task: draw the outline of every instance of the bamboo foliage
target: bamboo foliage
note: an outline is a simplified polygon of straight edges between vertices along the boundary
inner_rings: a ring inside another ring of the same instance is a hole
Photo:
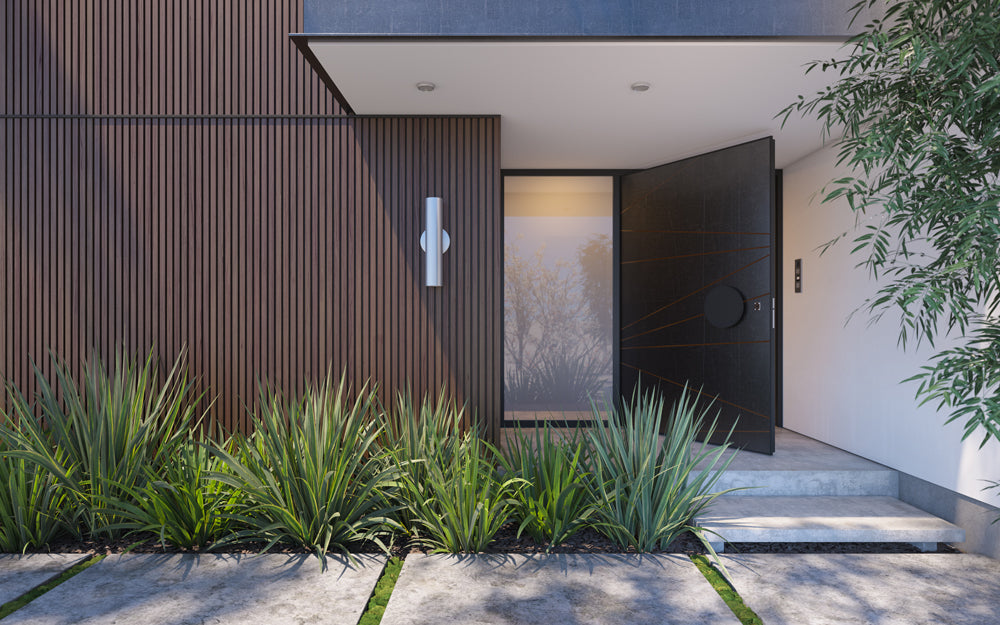
[[[898,319],[900,347],[951,337],[954,347],[941,350],[909,380],[917,383],[916,397],[948,411],[948,421],[964,420],[964,439],[976,433],[1000,439],[1000,253],[1000,4],[994,0],[860,0],[853,9],[855,19],[867,9],[884,9],[884,17],[867,23],[846,43],[847,56],[809,63],[805,71],[831,72],[839,77],[830,87],[809,97],[801,96],[778,114],[786,121],[793,114],[818,118],[839,151],[839,163],[848,172],[823,189],[823,202],[843,201],[857,216],[855,230],[835,234],[829,245],[846,239],[875,283],[878,292],[860,307],[876,322],[889,312]]]

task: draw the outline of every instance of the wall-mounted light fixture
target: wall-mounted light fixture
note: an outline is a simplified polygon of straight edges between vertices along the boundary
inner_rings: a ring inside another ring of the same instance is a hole
[[[442,212],[443,200],[438,197],[427,197],[425,201],[425,230],[420,237],[420,244],[426,255],[426,267],[425,282],[428,287],[439,287],[443,285],[443,267],[442,258],[443,254],[450,246],[450,238],[447,232],[443,229],[442,220]]]

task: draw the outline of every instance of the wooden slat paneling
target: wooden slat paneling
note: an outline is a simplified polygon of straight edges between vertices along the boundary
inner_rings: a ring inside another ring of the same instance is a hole
[[[212,416],[229,428],[247,427],[243,404],[254,402],[258,378],[297,392],[307,380],[343,370],[356,385],[371,377],[389,391],[410,386],[420,394],[446,386],[481,415],[496,436],[500,413],[502,232],[499,189],[499,119],[492,117],[446,118],[346,118],[285,35],[300,30],[300,1],[202,3],[119,0],[72,3],[47,0],[4,3],[0,67],[5,84],[0,107],[0,376],[32,390],[31,358],[46,368],[49,348],[74,363],[94,348],[109,358],[118,346],[134,354],[153,347],[168,361],[187,345],[191,370],[217,397]],[[446,255],[446,287],[432,290],[422,284],[422,199],[444,196],[452,248]]]
[[[301,0],[205,2],[201,0],[11,0],[0,5],[3,21],[0,72],[5,93],[0,101],[4,113],[36,114],[257,115],[333,114],[343,112],[286,35],[302,31]]]

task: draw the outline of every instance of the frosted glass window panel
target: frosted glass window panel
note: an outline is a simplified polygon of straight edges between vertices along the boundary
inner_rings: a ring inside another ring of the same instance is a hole
[[[590,400],[601,402],[610,397],[613,380],[613,179],[609,177],[524,177],[504,178],[505,266],[504,395],[506,418],[578,417],[589,414]]]

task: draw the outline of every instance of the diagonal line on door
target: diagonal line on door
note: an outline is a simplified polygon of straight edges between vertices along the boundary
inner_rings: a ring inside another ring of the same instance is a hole
[[[697,289],[643,316],[628,324],[621,327],[622,331],[647,319],[696,294],[768,258],[771,254],[767,254],[758,259]]]
[[[622,228],[621,233],[645,233],[664,234],[719,235],[753,235],[770,236],[771,232],[751,232],[729,231],[714,231],[684,230],[669,230]]]
[[[677,321],[670,323],[627,337],[620,339],[623,341],[627,341],[648,334],[675,326],[693,320],[704,317],[704,313],[699,313],[699,314]]]
[[[734,345],[757,344],[769,343],[769,340],[758,340],[754,341],[737,341],[725,342],[703,343],[670,344],[660,345],[652,345],[621,347],[622,350],[629,349],[633,350],[648,349],[674,348],[687,347],[702,347],[713,346]]]
[[[625,261],[620,261],[622,265],[678,259],[714,255],[736,252],[748,251],[764,249],[770,249],[769,245],[765,246],[761,246],[733,249],[695,253],[681,255],[644,259]]]
[[[683,388],[687,388],[696,392],[700,395],[718,402],[723,403],[736,408],[740,410],[754,415],[770,421],[770,416],[764,414],[734,403],[722,399],[717,396],[713,396],[698,389],[693,389],[690,385],[682,384],[678,382],[653,373],[622,361],[622,365],[640,372],[641,373],[674,385]]]

